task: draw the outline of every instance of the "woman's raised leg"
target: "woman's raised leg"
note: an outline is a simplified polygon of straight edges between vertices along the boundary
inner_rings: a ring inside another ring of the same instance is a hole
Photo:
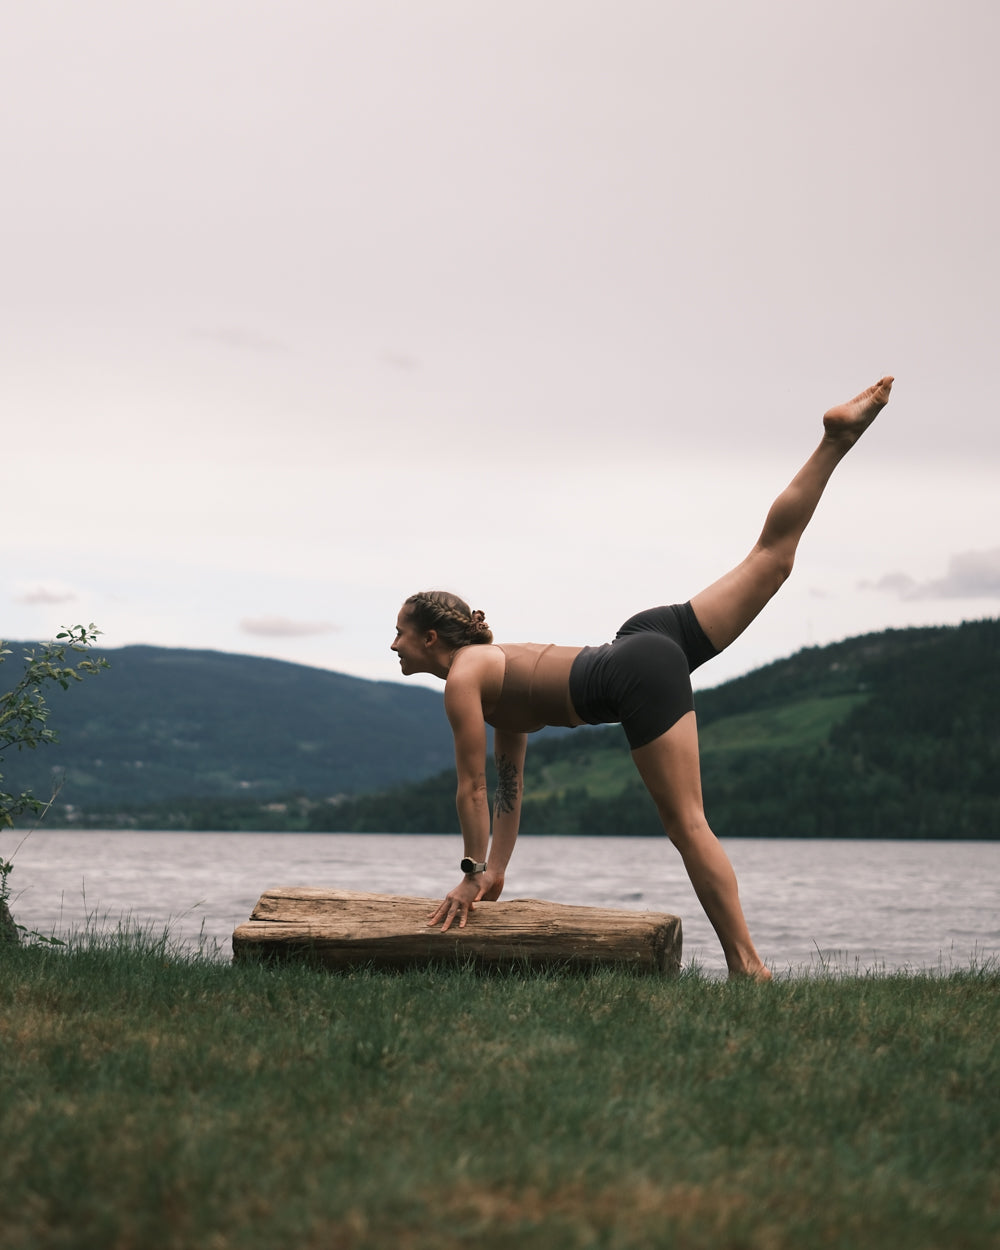
[[[707,823],[703,808],[696,722],[694,711],[687,713],[659,738],[631,752],[634,762],[655,803],[667,834],[680,852],[694,889],[721,942],[731,977],[747,976],[770,981],[771,975],[754,947],[740,902],[736,877],[727,855]]]
[[[830,409],[824,416],[824,435],[816,451],[771,506],[758,541],[742,563],[690,600],[699,624],[715,647],[721,651],[745,630],[790,575],[798,543],[835,468],[889,400],[893,377],[885,377],[850,401]]]

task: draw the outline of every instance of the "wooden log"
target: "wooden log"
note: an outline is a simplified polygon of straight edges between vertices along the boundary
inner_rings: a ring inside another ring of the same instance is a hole
[[[680,967],[682,939],[680,918],[669,914],[564,905],[529,898],[477,903],[466,927],[445,932],[426,923],[440,900],[314,888],[275,888],[263,893],[247,922],[236,927],[233,936],[234,961],[253,959],[306,960],[337,971],[366,966],[382,969],[398,969],[440,962],[467,964],[484,969],[516,966],[589,968],[618,965],[642,972],[674,974]]]

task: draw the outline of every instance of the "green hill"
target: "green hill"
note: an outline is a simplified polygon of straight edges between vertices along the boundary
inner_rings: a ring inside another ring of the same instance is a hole
[[[52,816],[69,807],[91,814],[183,799],[244,797],[259,802],[287,792],[326,797],[377,789],[443,769],[454,757],[440,693],[395,682],[368,681],[282,661],[208,651],[132,646],[119,649],[94,648],[112,665],[105,673],[64,693],[57,688],[47,695],[59,743],[36,751],[9,752],[2,768],[9,790],[29,789],[47,799],[57,778],[63,783]],[[6,685],[16,680],[19,656],[33,644],[7,643],[12,653],[0,673]]]
[[[1000,621],[988,620],[958,626],[882,632],[803,651],[697,696],[704,794],[709,821],[721,836],[1000,838]],[[658,816],[633,767],[619,728],[576,730],[564,738],[531,744],[528,754],[522,829],[527,833],[660,835]],[[454,776],[450,773],[388,793],[313,809],[312,828],[410,831],[454,829]]]
[[[156,828],[435,832],[456,829],[452,742],[439,693],[390,682],[369,682],[303,666],[213,652],[131,647],[105,653],[113,664],[108,673],[51,699],[60,745],[8,757],[4,767],[10,787],[50,791],[53,766],[66,776],[53,819],[92,827],[122,825]],[[956,626],[887,631],[806,650],[697,695],[706,809],[714,829],[722,836],[1000,838],[1000,620],[985,620]],[[534,737],[528,750],[523,826],[525,833],[659,835],[662,830],[617,726]]]

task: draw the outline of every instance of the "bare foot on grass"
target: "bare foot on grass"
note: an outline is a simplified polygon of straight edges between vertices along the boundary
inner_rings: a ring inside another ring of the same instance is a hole
[[[771,971],[761,962],[757,968],[740,971],[730,970],[728,979],[731,981],[738,980],[750,980],[762,983],[770,982],[773,979]]]
[[[888,402],[894,377],[886,376],[852,399],[827,411],[823,419],[826,436],[831,439],[846,440],[852,445],[874,420],[877,415]]]

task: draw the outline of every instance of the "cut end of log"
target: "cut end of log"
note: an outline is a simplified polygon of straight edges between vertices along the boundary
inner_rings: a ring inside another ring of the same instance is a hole
[[[521,899],[477,903],[466,927],[445,932],[426,923],[440,900],[313,888],[276,888],[263,893],[248,922],[238,926],[233,935],[234,959],[304,960],[339,972],[364,967],[395,970],[444,962],[486,969],[520,967],[589,969],[619,966],[643,973],[676,974],[680,968],[682,943],[681,919],[669,914],[557,904],[541,900]]]

